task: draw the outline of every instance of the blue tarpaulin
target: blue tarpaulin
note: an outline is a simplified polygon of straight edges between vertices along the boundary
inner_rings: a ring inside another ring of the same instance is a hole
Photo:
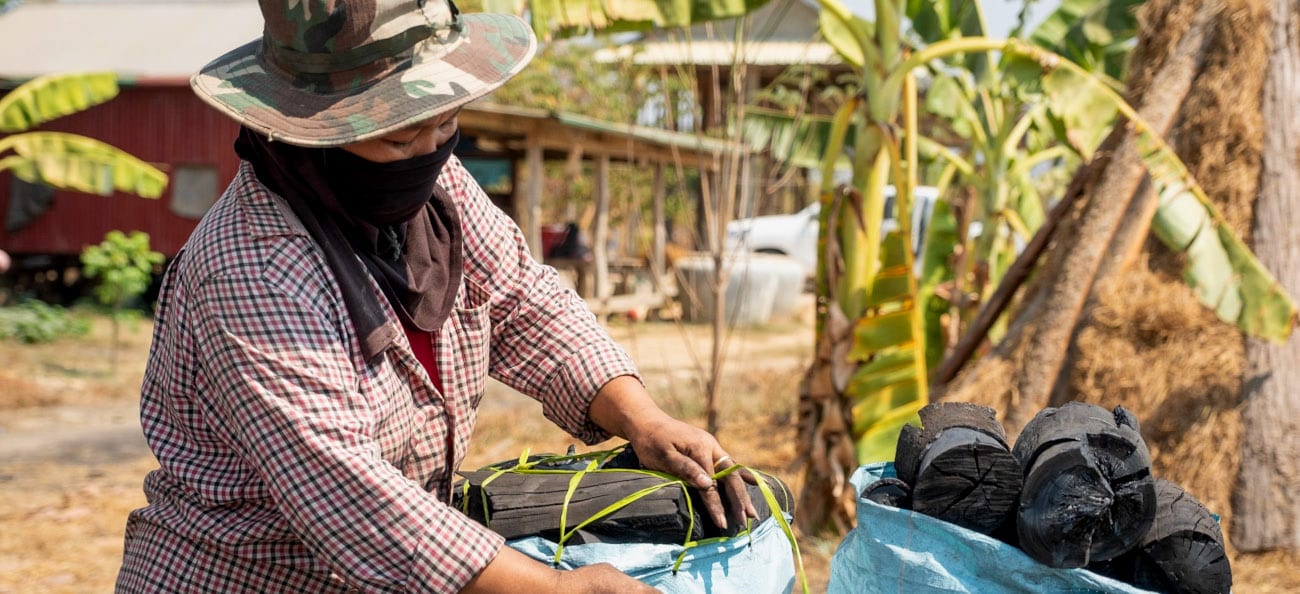
[[[859,497],[857,503],[857,527],[851,531],[833,554],[828,594],[1005,593],[1043,594],[1056,593],[1150,594],[1146,591],[1083,569],[1056,569],[1038,562],[1017,548],[994,538],[923,514],[882,505]],[[861,493],[864,488],[882,477],[895,477],[893,463],[878,463],[860,467],[850,479],[856,493]]]
[[[666,594],[785,594],[792,591],[796,577],[793,554],[790,543],[773,518],[768,518],[756,526],[751,533],[691,547],[675,572],[674,565],[684,549],[682,545],[648,544],[639,543],[625,544],[596,543],[565,546],[558,567],[568,569],[605,562]],[[528,537],[508,541],[508,545],[534,559],[553,565],[557,544],[540,537]]]

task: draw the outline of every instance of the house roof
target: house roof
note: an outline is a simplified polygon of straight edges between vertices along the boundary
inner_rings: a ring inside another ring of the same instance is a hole
[[[644,65],[677,64],[701,66],[728,66],[741,63],[752,66],[785,66],[797,64],[828,66],[843,63],[831,45],[819,40],[818,19],[820,8],[807,0],[772,0],[745,17],[744,40],[739,44],[735,43],[738,19],[730,19],[692,27],[688,35],[673,34],[669,39],[657,35],[636,44],[629,44],[597,52],[596,59],[600,61],[621,61],[631,58],[634,63]]]
[[[262,19],[257,3],[246,0],[210,0],[199,2],[154,2],[136,0],[121,2],[70,2],[22,4],[0,16],[0,79],[23,80],[54,72],[115,71],[125,80],[158,78],[186,80],[204,65],[224,53],[261,35]]]
[[[711,169],[717,166],[715,160],[731,152],[746,150],[741,144],[698,134],[672,131],[642,126],[603,121],[578,114],[525,107],[509,106],[479,101],[466,105],[459,117],[461,128],[472,132],[481,139],[494,139],[510,150],[523,150],[530,136],[545,150],[565,154],[578,148],[587,155],[607,155],[616,160],[626,161],[671,163],[680,158],[687,166]]]
[[[595,59],[602,62],[621,61],[631,58],[634,63],[642,65],[677,64],[701,66],[743,64],[754,66],[783,66],[795,64],[824,65],[842,64],[841,58],[828,43],[813,41],[783,41],[749,42],[739,46],[729,41],[662,41],[658,42],[648,42],[641,46],[626,45],[615,48],[602,49],[596,53]]]

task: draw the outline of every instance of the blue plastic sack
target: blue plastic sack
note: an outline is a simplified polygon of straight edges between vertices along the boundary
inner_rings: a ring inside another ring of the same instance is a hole
[[[749,534],[696,545],[687,551],[682,563],[674,573],[673,567],[685,548],[681,545],[593,543],[565,546],[558,567],[568,569],[600,563],[608,563],[631,576],[668,594],[740,594],[789,593],[794,584],[796,575],[791,545],[774,518],[770,517],[753,528]],[[507,541],[509,546],[536,560],[552,565],[555,559],[557,543],[535,536]]]
[[[1142,594],[1149,592],[1083,569],[1056,569],[1040,563],[1017,548],[989,536],[922,514],[882,505],[859,497],[857,504],[857,527],[851,530],[832,557],[828,594],[864,594],[942,592],[965,593],[1067,593]],[[850,480],[857,493],[881,477],[895,477],[893,463],[878,463],[859,467]]]

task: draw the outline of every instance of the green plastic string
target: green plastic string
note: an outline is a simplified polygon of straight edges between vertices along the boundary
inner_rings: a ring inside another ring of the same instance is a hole
[[[512,472],[510,468],[499,469],[493,468],[494,472],[490,475],[481,483],[480,494],[483,509],[485,526],[491,527],[491,514],[487,496],[487,487],[495,480],[499,477],[507,473]]]
[[[460,510],[464,515],[469,515],[469,505],[468,501],[470,488],[470,482],[466,480],[461,483],[462,496],[460,504]]]
[[[564,547],[570,533],[566,531],[567,521],[567,516],[569,509],[569,505],[574,494],[584,475],[596,466],[596,462],[592,461],[587,467],[580,471],[576,471],[570,479],[568,488],[565,495],[562,506],[559,530],[560,532],[560,537],[553,563],[558,568]]]
[[[789,542],[797,565],[797,572],[799,576],[802,590],[804,594],[810,593],[806,572],[796,538],[770,487],[761,472],[746,468],[758,478],[757,485],[779,526]],[[786,495],[790,496],[787,490]]]

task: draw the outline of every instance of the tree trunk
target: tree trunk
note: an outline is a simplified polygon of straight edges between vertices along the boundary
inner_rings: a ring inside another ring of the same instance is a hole
[[[1245,350],[1249,369],[1245,384],[1241,457],[1231,530],[1235,547],[1243,552],[1276,549],[1300,550],[1300,455],[1300,341],[1294,338],[1282,345],[1248,338]],[[1300,11],[1292,0],[1272,0],[1272,43],[1262,107],[1265,125],[1260,191],[1255,207],[1254,228],[1254,252],[1263,265],[1274,274],[1290,295],[1300,294],[1300,228],[1296,224],[1300,189],[1300,110],[1295,103],[1300,96]]]
[[[1072,240],[1059,242],[1041,274],[1052,281],[1040,283],[1003,341],[990,354],[957,378],[945,399],[972,401],[977,391],[992,389],[1003,390],[1008,434],[1013,434],[1048,402],[1065,361],[1072,336],[1097,275],[1126,210],[1146,173],[1138,156],[1133,133],[1129,133],[1099,176],[1100,182],[1092,188]],[[1140,101],[1138,112],[1156,134],[1168,133],[1202,61],[1208,37],[1207,26],[1219,11],[1219,2],[1209,0],[1202,5],[1192,28],[1182,37]]]
[[[856,495],[847,479],[857,465],[855,445],[850,431],[851,423],[847,416],[848,408],[834,387],[832,357],[836,341],[835,334],[849,332],[849,325],[837,308],[826,308],[822,305],[819,323],[824,324],[824,330],[818,332],[814,360],[801,385],[798,442],[802,450],[796,459],[805,461],[802,486],[795,519],[798,528],[805,534],[829,532],[842,535],[855,525]]]

